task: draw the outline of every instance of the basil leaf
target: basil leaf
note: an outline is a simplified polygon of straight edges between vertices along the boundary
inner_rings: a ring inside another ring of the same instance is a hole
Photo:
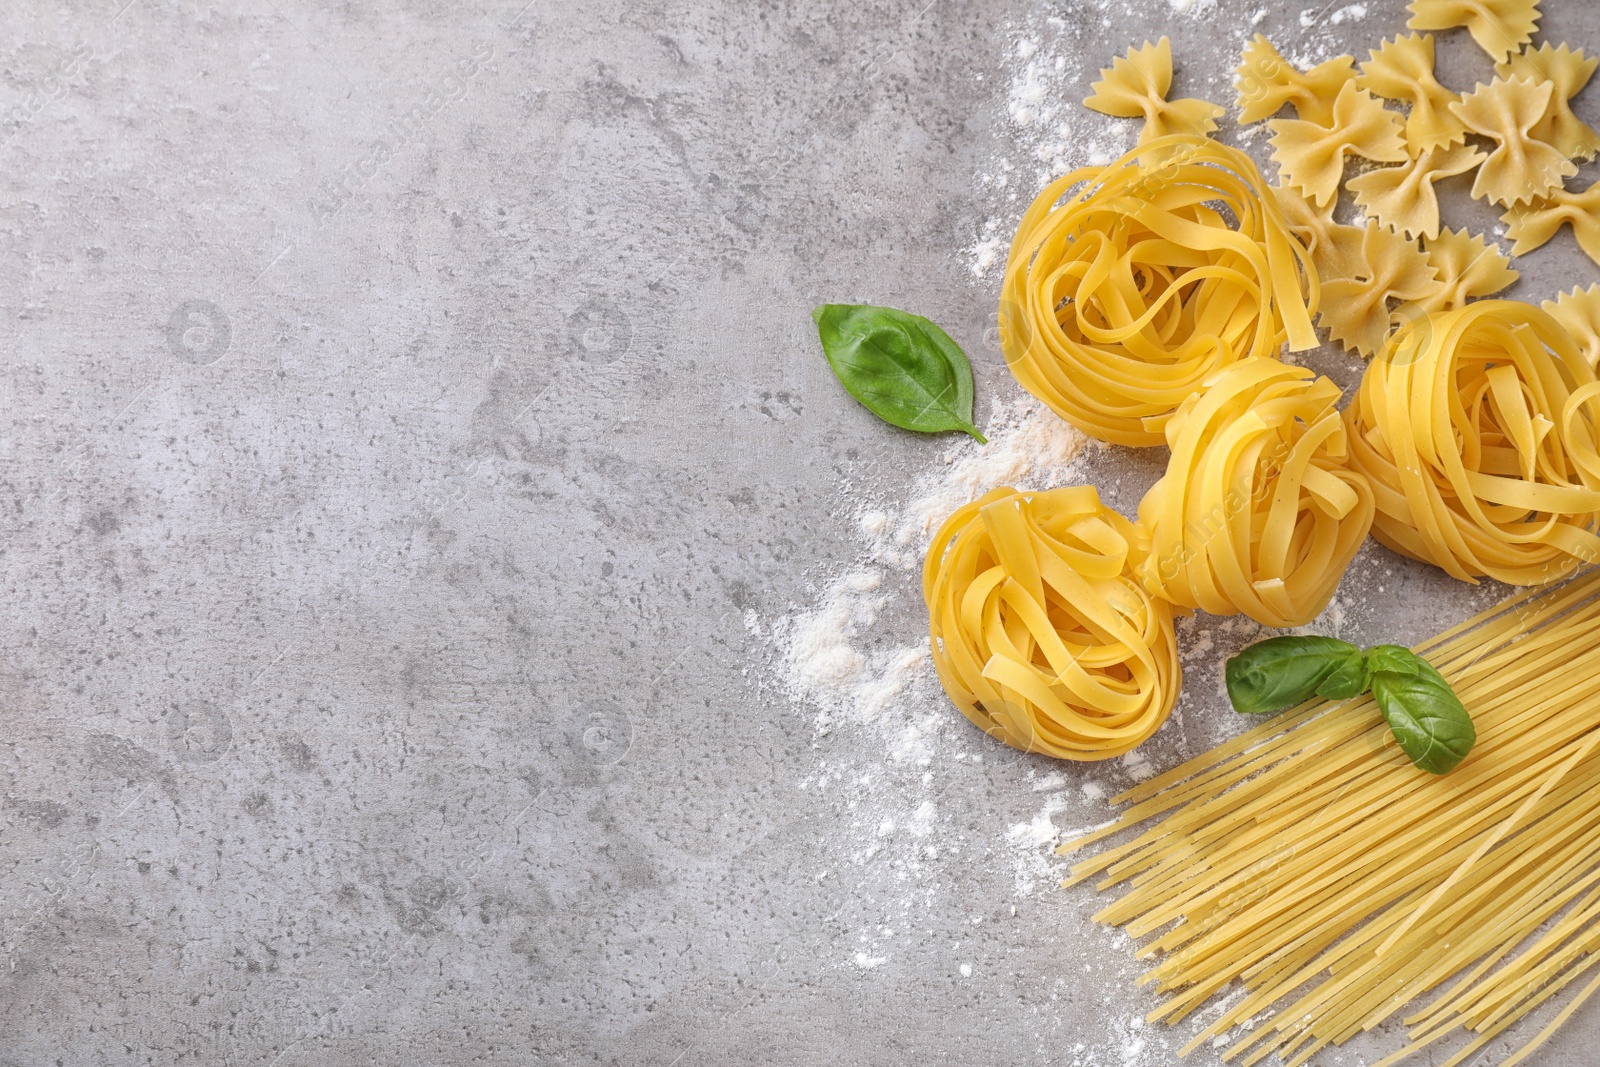
[[[852,396],[885,421],[902,428],[919,432],[964,431],[982,443],[985,439],[972,423],[973,379],[970,364],[960,347],[941,329],[926,318],[887,307],[830,304],[819,307],[813,312],[825,354],[834,372]]]
[[[1369,671],[1383,671],[1396,674],[1411,675],[1432,671],[1437,674],[1429,663],[1406,647],[1394,645],[1377,645],[1369,648],[1365,654]]]
[[[1372,666],[1371,684],[1373,697],[1401,748],[1418,768],[1434,774],[1444,774],[1455,768],[1467,755],[1477,739],[1472,719],[1443,676],[1429,662],[1399,646],[1377,646],[1367,652]]]
[[[1356,646],[1333,638],[1318,636],[1282,636],[1255,643],[1227,660],[1225,678],[1229,697],[1236,711],[1250,715],[1280,710],[1317,696],[1332,699],[1347,699],[1364,693],[1367,683],[1364,656]]]

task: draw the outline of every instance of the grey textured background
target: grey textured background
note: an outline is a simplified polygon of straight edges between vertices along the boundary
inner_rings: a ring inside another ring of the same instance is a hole
[[[1173,34],[1182,88],[1220,101],[1255,4],[1178,17],[1167,3],[930,2],[665,4],[101,0],[67,5],[8,3],[0,68],[0,304],[4,311],[0,588],[0,1064],[1042,1064],[1166,1063],[1165,1047],[1127,1023],[1155,1003],[1133,988],[1127,939],[1091,926],[1092,892],[1016,894],[1001,835],[1039,806],[1029,782],[1054,767],[960,735],[985,763],[886,777],[880,789],[932,790],[954,849],[929,862],[937,890],[899,903],[906,870],[844,854],[849,802],[795,788],[825,760],[850,758],[848,732],[822,739],[772,683],[772,650],[740,620],[783,617],[856,550],[840,517],[841,482],[893,492],[926,466],[932,445],[874,422],[828,377],[807,312],[829,299],[892,303],[932,314],[974,353],[982,416],[1014,388],[986,335],[998,279],[974,280],[965,254],[988,217],[1021,209],[975,179],[1008,146],[1005,64],[1015,28],[1055,10],[1091,71],[1144,34]],[[1345,629],[1357,639],[1411,639],[1489,598],[1372,547],[1357,566]],[[1361,55],[1404,22],[1400,3],[1374,0],[1364,21],[1317,27],[1304,41]],[[1090,457],[1088,474],[1130,511],[1161,459],[1112,450]],[[1520,265],[1533,299],[1596,275],[1565,237]],[[1207,667],[1190,679],[1188,744],[1233,730]],[[1600,45],[1595,8],[1547,0],[1549,39]],[[1537,1063],[1589,1063],[1600,1011],[1586,1010]],[[1450,85],[1488,76],[1469,42],[1448,40],[1440,67]],[[899,926],[887,963],[867,970],[849,962],[866,930]],[[1281,41],[1302,36],[1298,11],[1270,7],[1259,27]],[[1184,634],[1227,651],[1244,637],[1199,619]],[[1326,352],[1310,361],[1348,386],[1360,365]],[[1493,226],[1493,213],[1455,198],[1455,223]],[[897,632],[915,635],[919,607],[902,596]],[[1180,749],[1165,730],[1150,749],[1165,764]]]

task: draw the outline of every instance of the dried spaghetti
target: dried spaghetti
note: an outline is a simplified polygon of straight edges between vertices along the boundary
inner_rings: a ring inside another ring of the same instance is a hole
[[[1202,137],[1172,135],[1148,141],[1108,167],[1076,170],[1049,184],[1024,215],[1011,247],[1001,301],[1001,343],[1018,382],[1067,420],[1097,439],[1136,447],[1161,444],[1163,423],[1212,371],[1244,357],[1276,355],[1286,338],[1295,351],[1317,346],[1311,319],[1318,300],[1318,278],[1253,162],[1243,153]]]
[[[1236,981],[1245,992],[1193,1038],[1188,1049],[1230,1034],[1236,1039],[1223,1058],[1251,1065],[1274,1051],[1290,1066],[1398,1016],[1410,1027],[1410,1043],[1382,1062],[1386,1067],[1441,1042],[1458,1046],[1438,1067],[1461,1065],[1501,1032],[1566,991],[1574,997],[1512,1062],[1518,1062],[1600,986],[1590,975],[1600,958],[1600,572],[1591,570],[1550,591],[1525,591],[1418,647],[1451,682],[1474,718],[1479,743],[1465,761],[1447,777],[1428,774],[1409,764],[1367,698],[1302,706],[1116,798],[1133,805],[1119,821],[1062,847],[1063,853],[1164,815],[1140,835],[1074,867],[1069,884],[1104,873],[1100,888],[1128,882],[1128,891],[1096,917],[1138,936],[1155,935],[1138,952],[1160,960],[1141,980],[1166,996],[1149,1018],[1176,1023]]]

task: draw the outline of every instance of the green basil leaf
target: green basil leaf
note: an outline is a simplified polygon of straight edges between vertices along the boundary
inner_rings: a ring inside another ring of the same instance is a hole
[[[1346,700],[1362,695],[1368,690],[1370,683],[1370,673],[1366,657],[1359,652],[1347,659],[1317,687],[1316,695],[1325,699]]]
[[[1390,673],[1408,675],[1430,672],[1437,673],[1428,662],[1409,649],[1399,645],[1377,645],[1369,648],[1366,653],[1366,659],[1369,672],[1383,671]]]
[[[1477,738],[1471,717],[1445,679],[1429,662],[1398,646],[1378,646],[1368,652],[1369,662],[1375,653],[1379,653],[1372,665],[1371,686],[1374,699],[1402,750],[1419,769],[1435,774],[1444,774],[1455,768],[1469,753]]]
[[[1277,636],[1251,645],[1226,661],[1225,679],[1229,697],[1236,711],[1250,715],[1281,710],[1317,696],[1332,699],[1348,699],[1365,691],[1367,683],[1363,654],[1356,646],[1333,638],[1314,636]]]
[[[969,361],[959,346],[941,329],[926,318],[894,309],[874,306],[828,304],[813,311],[826,357],[835,373],[853,397],[885,421],[902,428],[919,432],[964,431],[983,443],[985,439],[972,423],[973,377]]]

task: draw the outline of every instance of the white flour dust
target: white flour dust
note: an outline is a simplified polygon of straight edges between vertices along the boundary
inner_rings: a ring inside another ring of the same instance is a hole
[[[1020,213],[1046,183],[1076,167],[1106,164],[1131,148],[1138,133],[1135,124],[1109,122],[1079,106],[1098,67],[1084,61],[1082,22],[1052,14],[1037,14],[1021,26],[1010,27],[1003,75],[1008,86],[1003,124],[1006,144],[978,177],[979,189],[991,208],[974,241],[967,248],[969,266],[976,278],[987,277],[1002,264]],[[1100,11],[1109,10],[1108,0],[1097,0],[1084,6]],[[1191,0],[1196,7],[1212,4],[1216,0]],[[1109,65],[1111,57],[1105,56],[1101,65]]]
[[[889,596],[888,584],[901,596],[916,596],[917,573],[935,528],[960,507],[996,487],[1043,488],[1078,483],[1078,461],[1087,439],[1029,396],[995,404],[986,432],[987,446],[966,438],[949,446],[938,458],[933,469],[916,480],[906,503],[874,502],[854,509],[855,529],[864,544],[865,560],[830,578],[817,604],[778,622],[773,629],[782,650],[785,679],[790,697],[816,707],[818,736],[826,736],[841,716],[870,724],[917,685],[939,691],[924,637],[915,644],[887,644],[872,638]]]
[[[837,865],[816,875],[822,881],[873,886],[872,892],[857,888],[854,897],[877,912],[863,920],[840,965],[862,971],[895,966],[895,940],[949,887],[938,876],[973,844],[937,800],[950,778],[964,778],[982,788],[989,770],[983,752],[992,744],[949,705],[931,663],[920,591],[920,566],[934,531],[953,511],[999,485],[1032,490],[1079,483],[1086,439],[1032,398],[1020,395],[995,403],[985,429],[988,443],[952,438],[931,456],[930,468],[900,497],[847,496],[840,508],[860,546],[858,558],[822,579],[812,602],[770,622],[749,612],[745,626],[771,644],[776,675],[787,699],[810,713],[819,761],[797,788],[834,804],[840,813]],[[1049,850],[1056,836],[1053,817],[1073,806],[1088,810],[1100,796],[1057,774],[1039,777],[1032,786],[1044,794],[1045,813],[1016,830],[977,840],[976,849],[998,849],[1016,869],[1016,893],[1023,896],[1056,884],[1061,866]],[[951,971],[965,961],[951,957]]]

